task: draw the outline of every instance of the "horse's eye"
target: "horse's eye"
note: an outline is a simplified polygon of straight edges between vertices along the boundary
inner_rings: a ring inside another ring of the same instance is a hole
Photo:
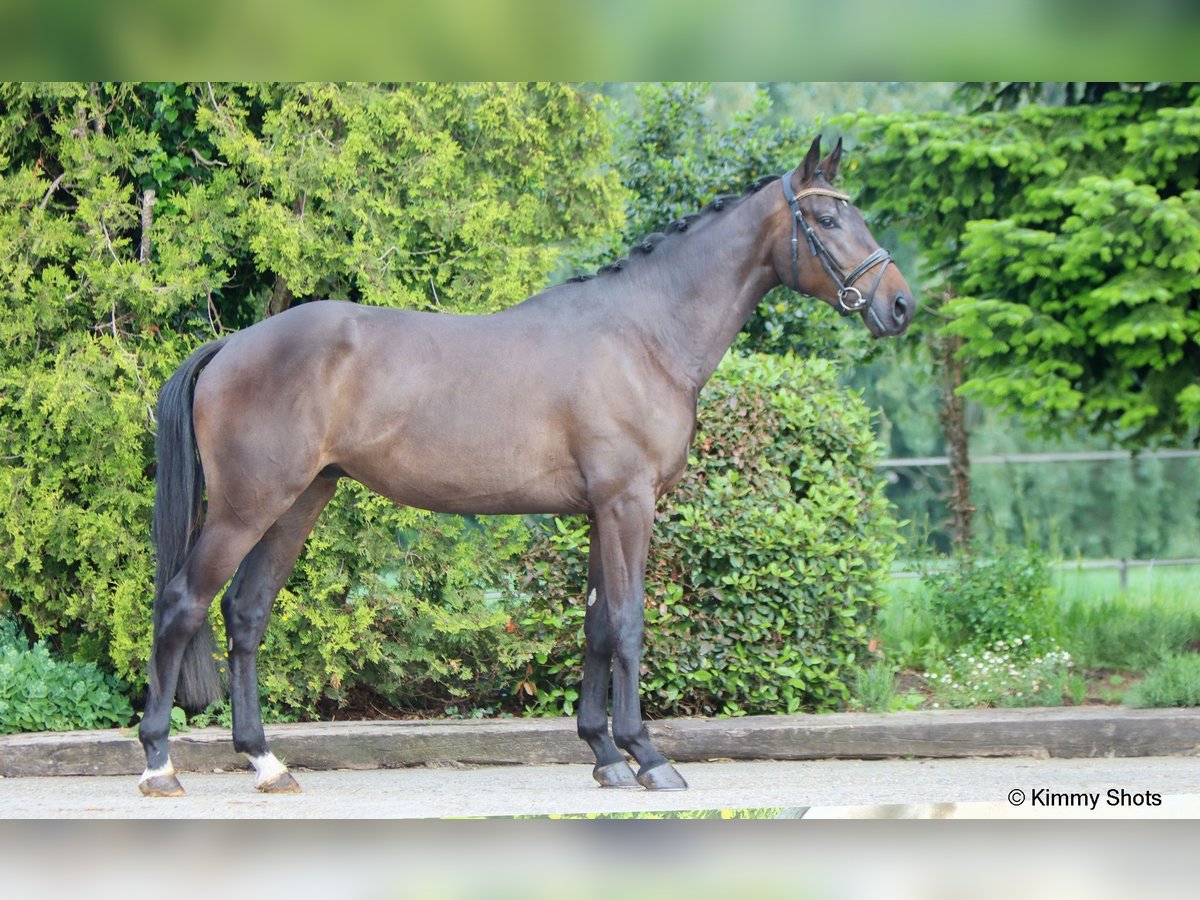
[[[819,223],[826,228],[833,228],[836,224],[836,220],[832,217],[828,216],[824,216],[819,219]]]

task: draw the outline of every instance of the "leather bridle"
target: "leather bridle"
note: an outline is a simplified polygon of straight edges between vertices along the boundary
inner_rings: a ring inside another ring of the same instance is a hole
[[[793,192],[790,182],[792,171],[782,177],[783,192],[792,212],[791,235],[791,263],[795,289],[799,290],[798,254],[799,250],[799,229],[803,229],[812,252],[837,287],[837,309],[844,316],[860,311],[870,303],[887,267],[892,261],[890,254],[880,247],[847,274],[843,271],[806,219],[799,205],[800,200],[809,196],[819,195],[849,202],[849,196],[830,188],[818,187],[805,188],[798,193]],[[881,266],[866,296],[854,284],[859,278],[875,266]],[[856,302],[848,302],[847,298],[852,293],[858,297]]]

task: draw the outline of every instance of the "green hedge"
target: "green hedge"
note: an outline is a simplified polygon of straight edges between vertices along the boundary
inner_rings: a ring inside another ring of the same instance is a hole
[[[838,385],[832,365],[817,359],[729,354],[701,396],[700,423],[687,475],[659,507],[647,583],[643,704],[648,715],[771,713],[837,709],[849,698],[848,686],[867,660],[868,628],[879,604],[896,543],[896,527],[872,464],[879,452],[862,399]],[[552,650],[536,654],[525,679],[538,711],[572,713],[581,676],[587,525],[582,519],[554,519],[525,553],[528,592],[537,598],[521,622],[530,635],[555,640]]]

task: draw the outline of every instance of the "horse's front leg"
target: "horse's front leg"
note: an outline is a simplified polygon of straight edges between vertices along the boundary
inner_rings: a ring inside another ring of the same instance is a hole
[[[593,521],[590,534],[589,565],[585,620],[585,651],[582,686],[578,714],[578,734],[591,748],[597,760],[592,774],[601,787],[637,788],[638,784],[625,756],[615,745],[609,731],[608,711],[610,678],[613,649],[601,558],[599,530]]]
[[[595,509],[594,533],[599,535],[604,592],[613,652],[612,669],[612,736],[617,746],[629,752],[640,765],[636,780],[645,788],[653,790],[681,790],[687,787],[686,781],[652,744],[641,716],[639,685],[644,625],[644,581],[654,510],[654,494],[648,490],[624,490]]]

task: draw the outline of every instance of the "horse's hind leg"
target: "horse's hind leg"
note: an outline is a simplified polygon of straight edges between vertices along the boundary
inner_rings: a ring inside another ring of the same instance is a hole
[[[233,716],[233,739],[235,750],[248,756],[256,771],[255,787],[261,791],[271,793],[299,793],[299,786],[283,764],[268,749],[262,723],[256,666],[259,646],[266,628],[272,604],[291,572],[305,541],[321,512],[334,493],[337,482],[335,478],[318,477],[293,505],[265,534],[243,561],[233,582],[222,598],[222,609],[228,641],[231,703]]]
[[[613,642],[611,633],[601,558],[599,529],[593,523],[590,536],[589,565],[585,620],[585,652],[581,693],[578,715],[578,734],[591,748],[597,760],[592,775],[602,787],[637,788],[638,784],[624,754],[617,749],[609,733],[608,708]]]
[[[184,651],[206,617],[208,608],[217,592],[231,576],[241,560],[263,533],[261,529],[248,525],[232,514],[211,515],[181,571],[168,583],[161,598],[162,614],[156,631],[151,659],[151,685],[138,734],[146,752],[147,766],[139,782],[139,789],[147,796],[175,796],[183,793],[169,759],[168,742],[171,710]]]

